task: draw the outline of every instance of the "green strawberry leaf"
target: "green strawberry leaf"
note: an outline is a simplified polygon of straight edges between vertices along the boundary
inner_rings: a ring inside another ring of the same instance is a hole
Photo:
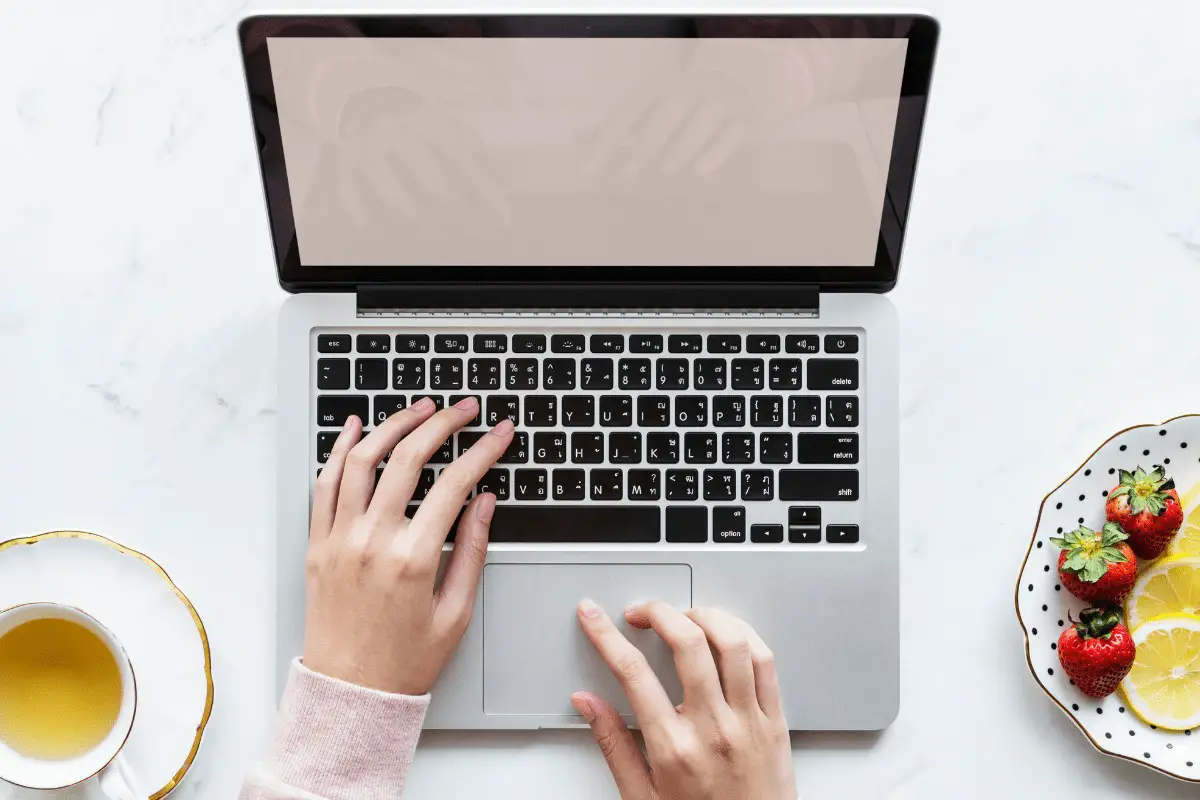
[[[1128,559],[1123,553],[1115,548],[1109,547],[1105,547],[1099,551],[1098,556],[1108,563],[1125,563]]]
[[[1066,539],[1057,537],[1053,537],[1049,539],[1050,543],[1059,548],[1060,549],[1067,549],[1072,546]]]
[[[1104,547],[1111,547],[1120,542],[1128,539],[1129,537],[1117,523],[1109,522],[1104,525],[1102,532],[1102,543]]]
[[[1107,565],[1101,558],[1092,558],[1085,561],[1082,569],[1079,573],[1079,576],[1082,581],[1088,583],[1096,583],[1103,577],[1107,570]]]

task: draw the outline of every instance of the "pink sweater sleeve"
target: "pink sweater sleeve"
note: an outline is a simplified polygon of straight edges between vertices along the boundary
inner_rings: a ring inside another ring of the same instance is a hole
[[[248,778],[241,793],[240,800],[393,800],[401,795],[429,702],[429,695],[417,697],[390,694],[358,686],[311,672],[298,661],[294,662],[282,700],[275,735],[267,759]]]

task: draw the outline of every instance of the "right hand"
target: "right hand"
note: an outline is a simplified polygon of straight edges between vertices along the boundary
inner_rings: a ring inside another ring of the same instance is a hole
[[[626,610],[625,618],[633,627],[654,629],[672,650],[684,693],[683,702],[674,707],[641,651],[628,641],[603,610],[586,600],[579,608],[578,617],[585,632],[614,673],[630,701],[646,744],[645,756],[613,705],[589,693],[578,693],[571,698],[577,710],[591,726],[623,800],[794,800],[796,792],[788,729],[784,716],[773,656],[758,634],[746,623],[716,608],[698,608],[683,612],[659,601]]]

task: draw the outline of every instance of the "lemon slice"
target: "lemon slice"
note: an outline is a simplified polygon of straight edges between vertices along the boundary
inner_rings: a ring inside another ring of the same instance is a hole
[[[1179,555],[1200,556],[1200,481],[1181,495],[1180,501],[1184,514],[1183,524],[1180,530],[1170,543],[1167,552],[1169,556]]]
[[[1129,707],[1142,721],[1166,730],[1187,730],[1200,726],[1200,616],[1189,614],[1172,614],[1150,619],[1132,631],[1132,637],[1137,650],[1133,667],[1121,684],[1121,690]]]
[[[1126,602],[1126,613],[1127,625],[1131,630],[1147,620],[1167,614],[1186,613],[1200,613],[1200,556],[1177,556],[1162,559],[1154,563],[1142,572],[1133,587]]]

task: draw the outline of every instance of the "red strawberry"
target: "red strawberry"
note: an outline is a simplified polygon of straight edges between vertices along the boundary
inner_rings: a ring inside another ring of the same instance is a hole
[[[1152,472],[1146,473],[1140,466],[1132,473],[1120,469],[1120,483],[1110,491],[1106,504],[1107,519],[1118,524],[1129,535],[1129,545],[1138,558],[1145,560],[1155,559],[1161,554],[1182,525],[1183,513],[1173,481],[1166,478],[1162,466],[1155,466]]]
[[[1051,538],[1051,542],[1062,549],[1058,562],[1058,570],[1062,584],[1071,594],[1093,605],[1119,605],[1133,586],[1137,577],[1137,559],[1125,540],[1129,538],[1116,523],[1105,524],[1102,532],[1097,532],[1083,526],[1066,534],[1064,538]]]
[[[1079,690],[1092,697],[1101,698],[1113,693],[1123,679],[1130,671],[1134,661],[1136,649],[1129,631],[1122,623],[1119,611],[1088,608],[1081,612],[1080,621],[1067,628],[1060,637],[1058,647],[1060,664]]]

